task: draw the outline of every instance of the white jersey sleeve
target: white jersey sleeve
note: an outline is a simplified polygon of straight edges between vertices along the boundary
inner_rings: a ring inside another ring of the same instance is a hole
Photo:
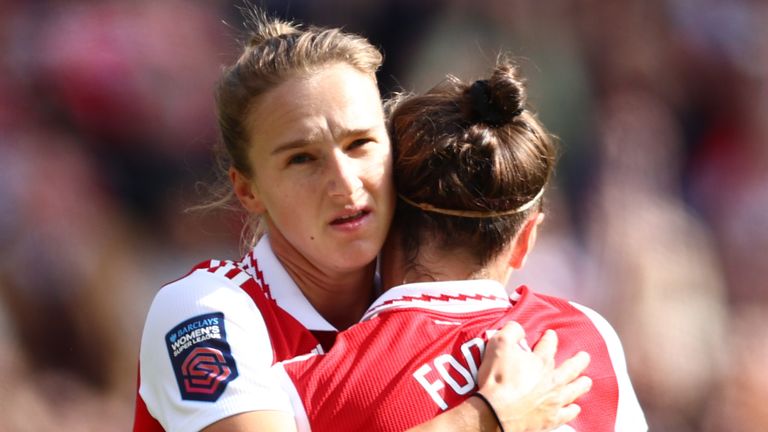
[[[311,432],[311,428],[304,403],[292,379],[286,371],[284,366],[285,362],[300,361],[308,357],[317,354],[307,354],[309,355],[300,356],[288,361],[278,363],[273,366],[273,371],[275,376],[282,388],[288,396],[292,407],[292,412],[296,425],[297,432]]]
[[[197,270],[184,278],[162,288],[156,296],[150,308],[142,337],[140,356],[140,384],[139,393],[150,413],[168,431],[197,431],[221,419],[240,413],[257,410],[278,410],[292,413],[290,400],[270,371],[274,359],[269,334],[262,315],[250,297],[232,280],[220,274]]]
[[[647,422],[632,385],[627,369],[625,356],[621,342],[615,330],[605,318],[595,311],[585,306],[570,301],[569,303],[586,315],[599,331],[606,344],[618,383],[619,394],[615,425],[615,432],[644,432],[648,430]]]

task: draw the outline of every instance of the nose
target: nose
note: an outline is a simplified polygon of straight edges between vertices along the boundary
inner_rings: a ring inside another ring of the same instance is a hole
[[[363,183],[360,177],[358,162],[341,151],[335,151],[330,158],[328,169],[329,173],[328,178],[328,188],[330,197],[348,197],[353,195],[362,187]]]

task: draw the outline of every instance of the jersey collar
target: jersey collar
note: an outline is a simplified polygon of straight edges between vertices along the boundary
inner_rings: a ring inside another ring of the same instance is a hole
[[[246,271],[261,284],[267,296],[275,301],[280,307],[291,315],[309,330],[338,331],[335,327],[326,321],[312,306],[277,258],[272,249],[267,235],[264,235],[250,253],[246,255],[242,263]]]
[[[455,313],[465,313],[497,308],[509,308],[518,295],[517,291],[511,299],[502,284],[494,280],[469,280],[465,281],[449,281],[414,283],[397,286],[386,291],[372,304],[363,317],[362,321],[370,319],[383,312],[406,308],[418,308],[436,311]]]

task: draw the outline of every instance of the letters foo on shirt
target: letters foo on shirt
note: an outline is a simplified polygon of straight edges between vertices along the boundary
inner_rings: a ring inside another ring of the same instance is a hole
[[[622,348],[614,331],[603,318],[593,311],[557,298],[535,294],[524,287],[520,289],[511,304],[500,284],[495,288],[483,281],[468,282],[415,284],[398,287],[385,293],[369,310],[369,319],[339,334],[335,345],[328,353],[285,362],[276,367],[283,386],[291,397],[301,430],[332,430],[339,431],[372,430],[392,431],[403,430],[421,423],[462,402],[477,388],[476,377],[481,355],[491,330],[500,328],[508,321],[515,320],[525,327],[528,344],[534,344],[548,327],[556,330],[559,336],[558,363],[582,350],[589,352],[593,360],[585,373],[593,379],[592,391],[578,400],[582,410],[580,416],[559,431],[647,431],[647,425],[627,375]]]

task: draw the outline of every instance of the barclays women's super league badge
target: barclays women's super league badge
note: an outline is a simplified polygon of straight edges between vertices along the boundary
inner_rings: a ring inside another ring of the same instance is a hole
[[[235,379],[238,375],[236,364],[231,354],[231,349],[226,340],[224,313],[219,312],[196,316],[179,324],[166,334],[165,340],[170,358],[180,391],[182,399],[189,400],[214,402],[220,397],[229,382]]]

